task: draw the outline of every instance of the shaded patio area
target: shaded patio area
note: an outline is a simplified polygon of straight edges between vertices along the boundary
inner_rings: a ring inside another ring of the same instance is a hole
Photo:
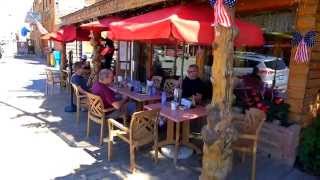
[[[18,112],[11,115],[11,120],[21,122],[21,127],[37,132],[35,136],[42,136],[43,132],[48,133],[52,133],[59,137],[59,141],[63,140],[69,147],[82,151],[95,161],[91,164],[84,164],[68,173],[56,174],[56,179],[60,180],[87,179],[186,179],[198,179],[201,169],[201,160],[202,156],[194,155],[187,159],[178,161],[178,167],[175,167],[173,161],[160,155],[159,163],[155,164],[152,159],[152,152],[150,152],[150,147],[141,148],[137,153],[137,171],[134,175],[128,171],[129,163],[129,146],[120,141],[115,140],[113,161],[106,161],[106,150],[105,145],[101,147],[97,146],[99,138],[99,128],[95,126],[91,137],[85,138],[86,120],[86,112],[81,112],[79,125],[76,124],[75,113],[64,113],[64,107],[68,104],[69,98],[68,92],[63,88],[59,93],[59,88],[55,89],[55,94],[50,96],[44,96],[44,89],[45,81],[41,71],[42,67],[38,67],[38,74],[28,79],[23,79],[22,87],[18,88],[9,88],[8,95],[9,99],[1,98],[0,107]],[[272,160],[265,155],[259,153],[257,163],[257,180],[271,179],[300,180],[310,180],[317,178],[309,176],[295,169],[282,164],[281,162]],[[240,163],[239,158],[235,156],[235,165],[231,174],[228,179],[233,180],[249,179],[251,167],[250,157],[248,157],[244,163]],[[43,66],[35,61],[31,65],[29,61],[19,60],[17,63],[21,66],[32,69],[36,66]]]

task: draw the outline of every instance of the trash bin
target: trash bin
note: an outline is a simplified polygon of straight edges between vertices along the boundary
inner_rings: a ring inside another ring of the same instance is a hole
[[[61,60],[61,55],[60,51],[55,51],[57,50],[53,51],[53,55],[55,62],[55,66],[54,64],[55,68],[59,69],[60,68]]]
[[[51,67],[55,66],[55,62],[54,57],[52,53],[49,53],[49,60],[50,66],[53,66]]]

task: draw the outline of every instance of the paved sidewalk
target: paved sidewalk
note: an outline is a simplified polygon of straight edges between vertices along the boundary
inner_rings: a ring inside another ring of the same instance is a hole
[[[18,59],[9,59],[0,64],[0,77],[5,87],[0,89],[0,112],[2,116],[0,123],[0,136],[2,144],[0,159],[1,169],[8,170],[0,173],[0,179],[38,179],[75,180],[126,179],[174,179],[198,179],[201,168],[201,156],[194,155],[188,159],[179,161],[178,166],[174,166],[172,161],[160,155],[160,161],[156,165],[152,160],[152,153],[149,146],[138,150],[137,155],[138,172],[134,174],[129,173],[128,169],[129,161],[129,146],[116,139],[112,162],[106,161],[106,151],[105,146],[98,146],[99,128],[94,125],[95,133],[89,138],[85,138],[86,118],[86,113],[82,111],[80,125],[76,124],[74,113],[64,113],[64,107],[68,104],[69,95],[66,90],[56,87],[54,95],[44,96],[44,88],[45,78],[42,74],[44,67],[38,61]],[[259,156],[257,162],[257,180],[315,180],[316,178],[308,175],[263,156]],[[240,180],[249,179],[251,166],[249,157],[246,162],[242,164],[236,161],[233,171],[228,180]]]

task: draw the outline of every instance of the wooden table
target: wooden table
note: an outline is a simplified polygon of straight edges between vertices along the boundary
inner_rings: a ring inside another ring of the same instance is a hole
[[[146,104],[148,102],[157,101],[161,100],[161,98],[160,94],[154,95],[155,96],[150,96],[146,94],[141,94],[131,91],[130,90],[130,89],[125,87],[121,88],[120,88],[113,86],[108,87],[113,91],[115,92],[129,97],[129,98],[134,100],[141,104],[142,109],[145,103]]]
[[[194,108],[186,110],[171,110],[171,108],[168,103],[167,105],[161,105],[161,103],[155,103],[157,104],[153,104],[145,105],[144,108],[148,110],[157,109],[161,108],[160,115],[166,118],[167,120],[167,135],[166,140],[159,142],[159,147],[164,146],[170,144],[175,144],[174,161],[175,165],[177,163],[178,151],[181,144],[186,146],[195,150],[197,154],[201,154],[201,150],[189,141],[190,127],[190,121],[198,119],[207,116],[207,112],[205,107],[203,106],[198,106]],[[180,142],[180,127],[182,123],[182,139]],[[175,140],[174,137],[174,123],[176,123],[176,127],[175,132],[176,130]]]

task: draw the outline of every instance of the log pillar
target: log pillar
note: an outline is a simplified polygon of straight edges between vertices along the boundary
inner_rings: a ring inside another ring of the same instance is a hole
[[[214,59],[212,69],[213,91],[212,106],[208,108],[207,125],[203,128],[201,133],[204,141],[203,154],[203,163],[201,175],[199,179],[202,180],[225,180],[232,167],[232,163],[233,155],[231,147],[231,143],[236,139],[236,133],[231,124],[231,110],[233,89],[232,82],[234,44],[234,40],[238,33],[237,29],[234,26],[226,28],[219,25],[215,27],[215,41],[212,45],[212,51]],[[234,9],[228,9],[232,22],[234,22]]]
[[[88,83],[91,87],[98,79],[98,74],[101,69],[101,62],[102,56],[100,55],[101,49],[101,43],[100,39],[101,39],[100,33],[95,33],[94,31],[91,35],[90,43],[93,47],[93,48],[92,67],[90,76],[88,82]]]
[[[202,78],[203,80],[204,74],[204,69],[206,56],[207,52],[206,54],[206,49],[201,47],[202,46],[199,46],[196,54],[196,64],[197,64],[199,68],[199,72],[200,78]]]
[[[152,44],[147,44],[147,52],[146,67],[146,75],[147,79],[151,79],[152,77],[153,71],[152,73],[153,67],[152,69],[153,63],[153,48]]]
[[[293,47],[292,51],[290,63],[290,70],[288,86],[288,96],[287,103],[290,104],[290,119],[294,120],[304,126],[309,124],[313,118],[316,115],[319,108],[319,103],[320,77],[320,52],[319,37],[318,35],[317,44],[311,49],[311,57],[309,62],[300,64],[295,63],[294,59],[294,55],[297,49]],[[304,34],[305,33],[312,30],[320,31],[320,0],[300,0],[297,10],[296,31]]]

